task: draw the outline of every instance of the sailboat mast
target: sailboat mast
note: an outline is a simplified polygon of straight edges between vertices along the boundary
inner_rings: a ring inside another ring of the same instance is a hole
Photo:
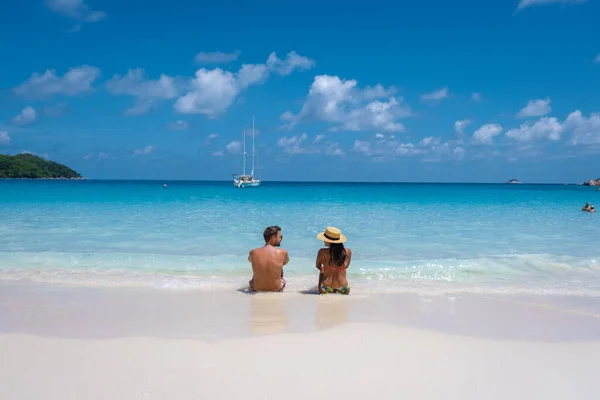
[[[243,136],[243,176],[247,175],[246,174],[246,135],[245,131],[242,132]]]
[[[252,117],[252,152],[253,150],[252,159],[252,171],[251,176],[254,176],[255,162],[255,139],[254,120],[254,114]]]

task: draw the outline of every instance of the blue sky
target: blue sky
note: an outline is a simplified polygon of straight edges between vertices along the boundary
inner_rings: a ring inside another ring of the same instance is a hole
[[[351,3],[307,0],[300,5],[277,1],[204,3],[187,1],[9,0],[0,15],[0,51],[3,56],[0,92],[0,153],[31,152],[71,166],[89,178],[132,179],[228,179],[241,170],[240,141],[255,114],[260,168],[263,180],[500,182],[514,177],[531,182],[579,182],[600,176],[600,29],[600,1],[592,0],[436,1]]]

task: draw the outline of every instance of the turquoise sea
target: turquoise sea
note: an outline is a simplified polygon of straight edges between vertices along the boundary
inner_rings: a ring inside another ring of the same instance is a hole
[[[265,183],[259,188],[237,189],[229,182],[207,182],[0,180],[0,280],[19,280],[73,285],[150,286],[172,289],[233,290],[243,287],[252,275],[247,257],[249,249],[263,245],[262,230],[270,224],[283,227],[283,246],[289,250],[292,262],[285,268],[289,291],[305,291],[314,287],[317,279],[314,258],[321,244],[314,236],[328,225],[339,227],[347,237],[354,256],[348,277],[355,293],[396,292],[440,293],[522,293],[600,296],[600,214],[583,213],[580,209],[586,201],[600,204],[600,192],[588,187],[568,185],[300,183]]]

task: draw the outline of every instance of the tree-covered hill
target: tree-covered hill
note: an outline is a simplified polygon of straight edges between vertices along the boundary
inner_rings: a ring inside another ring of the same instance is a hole
[[[0,178],[83,178],[80,174],[64,165],[30,154],[21,154],[12,156],[0,154]]]

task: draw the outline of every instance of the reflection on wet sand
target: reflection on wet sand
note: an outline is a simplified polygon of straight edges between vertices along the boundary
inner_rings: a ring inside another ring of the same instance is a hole
[[[252,335],[267,335],[285,332],[288,325],[288,317],[286,311],[286,304],[285,295],[281,293],[271,293],[265,294],[261,293],[250,296],[250,311],[249,330]]]
[[[316,318],[316,329],[321,330],[329,329],[348,322],[349,318],[348,311],[348,301],[350,300],[347,296],[337,295],[324,295],[319,297],[318,302]]]

